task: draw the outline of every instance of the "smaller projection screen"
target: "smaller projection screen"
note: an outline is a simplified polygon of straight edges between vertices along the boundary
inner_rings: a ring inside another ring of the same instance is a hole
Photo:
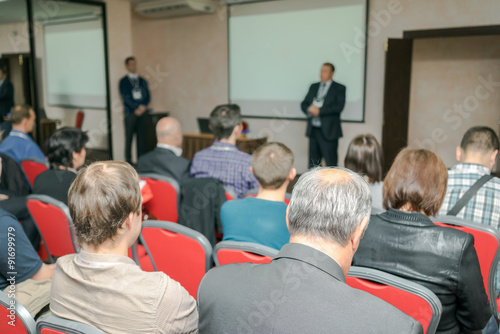
[[[306,119],[299,107],[307,92],[310,84],[319,81],[321,65],[326,62],[334,63],[336,70],[333,79],[347,87],[345,108],[341,115],[343,121],[364,122],[364,114],[366,10],[366,0],[282,0],[234,5],[230,6],[229,27],[229,97],[231,102],[239,104],[245,117],[271,118],[287,118]]]
[[[91,21],[47,25],[44,26],[46,75],[47,103],[52,106],[101,109],[106,109],[106,79],[103,32],[101,18]]]

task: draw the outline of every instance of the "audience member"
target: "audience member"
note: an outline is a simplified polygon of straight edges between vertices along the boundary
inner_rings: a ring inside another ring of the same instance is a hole
[[[35,180],[32,192],[36,194],[42,194],[50,196],[62,202],[67,205],[67,199],[69,188],[76,177],[77,169],[84,165],[86,154],[85,144],[89,141],[86,133],[76,128],[64,127],[53,132],[47,139],[46,146],[47,157],[50,163],[50,169],[40,174]]]
[[[141,228],[141,196],[138,176],[134,169],[125,162],[108,161],[93,163],[79,172],[69,191],[68,201],[70,213],[73,220],[77,238],[81,246],[80,253],[63,256],[58,259],[53,279],[53,287],[51,293],[50,309],[57,316],[91,325],[106,333],[196,333],[198,317],[195,301],[182,286],[162,272],[144,272],[127,256],[129,247],[138,239]]]
[[[250,190],[258,187],[258,182],[250,171],[251,157],[249,154],[240,151],[236,146],[236,140],[241,132],[241,115],[240,108],[237,104],[218,105],[211,113],[210,118],[210,126],[214,134],[215,141],[213,145],[195,154],[190,171],[192,176],[196,178],[214,178],[220,180],[224,186],[228,187],[235,191],[238,198],[241,198]]]
[[[158,121],[156,127],[157,145],[154,150],[140,157],[138,161],[138,173],[156,173],[171,177],[175,179],[180,184],[190,178],[189,170],[190,168],[190,161],[182,156],[182,143],[183,137],[181,125],[179,121],[172,117],[164,117]]]
[[[369,185],[372,196],[372,207],[377,211],[383,211],[382,199],[383,177],[382,169],[383,161],[383,155],[381,146],[373,135],[369,134],[357,135],[351,142],[350,142],[344,162],[344,166],[349,169],[358,173],[362,174]]]
[[[458,217],[491,226],[498,230],[500,226],[500,178],[489,176],[495,164],[499,149],[499,140],[496,134],[490,127],[478,126],[469,129],[463,136],[460,147],[457,147],[456,156],[458,163],[448,173],[448,186],[445,198],[442,206],[439,212],[440,215],[446,215],[478,180],[486,176],[492,177],[479,188],[473,197],[458,209],[454,215]]]
[[[37,158],[43,160],[47,160],[41,150],[31,137],[26,134],[30,133],[34,129],[36,115],[30,106],[24,105],[14,107],[11,114],[12,130],[8,136],[0,143],[0,152],[4,153],[10,156],[20,165],[21,160],[29,158]]]
[[[257,179],[259,184],[259,190],[256,197],[248,197],[244,199],[225,202],[221,209],[221,217],[224,233],[223,240],[228,240],[259,243],[279,250],[284,244],[288,243],[290,236],[286,223],[286,212],[287,206],[284,201],[288,183],[295,178],[296,171],[293,167],[294,157],[292,151],[281,143],[274,142],[263,145],[254,152],[252,157],[251,170],[253,174]]]
[[[30,313],[35,318],[47,308],[50,298],[51,279],[55,268],[55,264],[50,265],[44,264],[41,260],[25,234],[19,221],[11,214],[1,209],[0,211],[0,288],[10,297],[15,299],[25,307]]]
[[[345,276],[349,270],[351,261],[368,222],[371,206],[371,197],[367,183],[357,174],[342,168],[316,168],[303,174],[294,188],[287,213],[287,221],[291,236],[290,243],[283,246],[277,257],[270,264],[231,264],[215,268],[209,271],[202,281],[198,293],[200,320],[200,333],[342,333],[423,333],[419,323],[387,303],[363,291],[351,288],[345,284]]]
[[[437,213],[442,203],[446,190],[447,170],[444,164],[436,154],[425,149],[407,149],[400,152],[396,158],[384,181],[384,206],[388,211],[370,218],[370,222],[353,261],[353,265],[375,268],[413,281],[426,287],[436,294],[442,304],[442,316],[436,333],[460,333],[483,329],[490,318],[494,321],[484,286],[472,235],[452,228],[437,226],[428,217]]]

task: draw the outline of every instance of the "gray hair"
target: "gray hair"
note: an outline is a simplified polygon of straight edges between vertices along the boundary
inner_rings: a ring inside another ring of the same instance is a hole
[[[343,246],[347,245],[348,241],[364,217],[369,216],[371,211],[372,198],[368,184],[361,176],[345,168],[338,167],[330,168],[317,167],[308,171],[301,176],[294,187],[288,209],[289,230],[291,235],[297,235],[333,241]],[[332,179],[322,173],[322,171],[333,169],[346,172],[348,175]]]

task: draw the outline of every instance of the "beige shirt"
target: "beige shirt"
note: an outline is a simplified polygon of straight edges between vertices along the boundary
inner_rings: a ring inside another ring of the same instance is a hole
[[[197,333],[198,319],[198,314],[195,301],[181,285],[161,272],[144,272],[130,258],[119,255],[91,254],[82,250],[77,254],[66,255],[58,259],[53,279],[51,294],[50,308],[54,315],[88,324],[108,333]]]

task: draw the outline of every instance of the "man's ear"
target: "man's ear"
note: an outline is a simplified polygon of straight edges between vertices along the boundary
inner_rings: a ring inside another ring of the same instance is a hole
[[[297,174],[295,167],[294,169],[293,167],[290,171],[289,175],[288,176],[289,181],[290,181],[294,180]]]
[[[241,128],[242,130],[241,123],[237,125],[236,125],[233,130],[233,135],[234,133],[235,137],[239,137],[239,136],[241,133]]]
[[[134,215],[134,214],[135,213],[131,212],[120,227],[118,229],[117,234],[119,235],[123,235],[127,233],[131,228],[132,230],[132,226]]]
[[[459,146],[457,146],[456,151],[456,158],[457,162],[461,162],[461,161],[463,157],[463,151],[461,147]]]
[[[354,254],[357,250],[359,246],[360,241],[362,238],[367,227],[369,221],[369,217],[365,216],[362,220],[361,222],[355,230],[351,237],[351,241],[353,249]]]
[[[498,150],[494,150],[496,151],[493,151],[490,157],[490,162],[491,166],[490,170],[493,170],[494,167],[496,162],[497,156],[499,151]]]
[[[255,176],[255,174],[254,174],[252,166],[249,167],[251,174]]]

